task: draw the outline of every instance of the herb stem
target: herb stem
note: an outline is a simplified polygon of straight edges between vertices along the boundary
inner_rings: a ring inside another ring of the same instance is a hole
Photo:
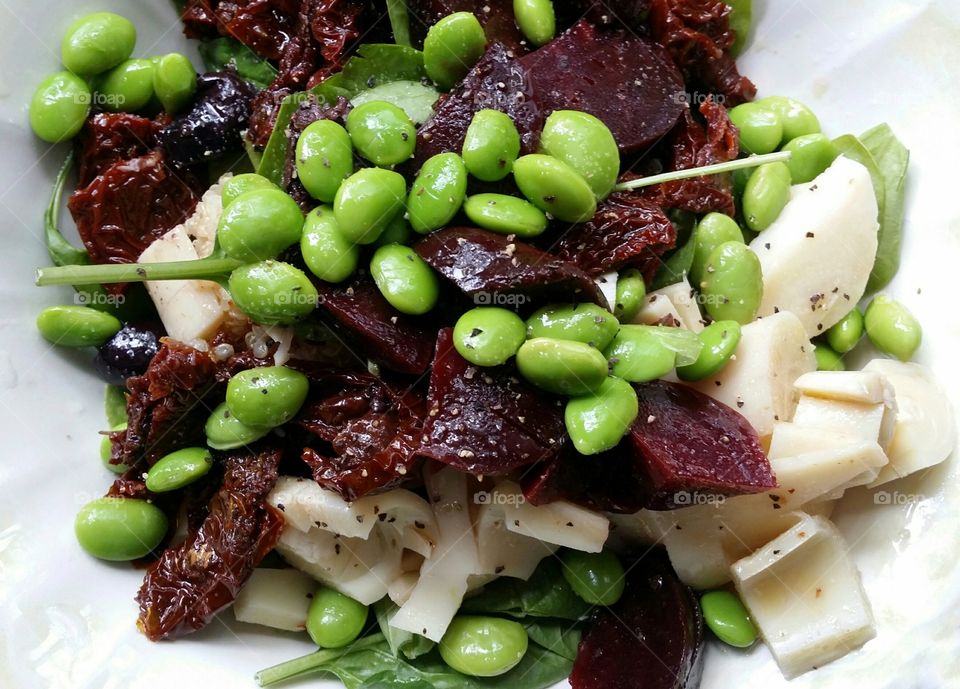
[[[267,687],[288,680],[309,675],[318,671],[323,671],[332,662],[349,653],[380,644],[384,639],[383,634],[378,633],[358,640],[349,646],[337,649],[322,649],[310,654],[289,660],[257,672],[254,680],[262,687]]]
[[[217,281],[242,265],[241,261],[228,258],[210,257],[205,259],[159,263],[142,263],[91,265],[69,265],[37,269],[36,284],[40,286],[63,285],[90,285],[167,280],[207,279]]]
[[[640,178],[619,184],[615,187],[615,191],[629,191],[662,183],[687,179],[703,176],[719,174],[755,167],[769,163],[787,161],[791,156],[791,151],[783,151],[760,155],[752,155],[741,159],[699,167],[669,172]]]

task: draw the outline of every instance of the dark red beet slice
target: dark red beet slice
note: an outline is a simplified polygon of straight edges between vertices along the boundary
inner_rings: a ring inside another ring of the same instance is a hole
[[[494,295],[521,295],[525,298],[564,299],[568,301],[591,301],[606,307],[606,301],[596,284],[585,272],[576,266],[524,243],[480,229],[455,227],[432,233],[417,243],[413,248],[427,263],[481,305],[489,305],[502,302]],[[524,299],[513,300],[516,305],[522,305]]]
[[[420,454],[470,473],[488,475],[503,474],[515,468],[553,459],[562,448],[566,438],[561,401],[537,390],[518,378],[510,367],[479,368],[464,360],[452,346],[452,329],[440,330],[437,345],[437,357],[433,364],[428,399],[428,411]]]
[[[551,43],[521,58],[520,63],[527,72],[534,91],[536,102],[544,117],[555,110],[571,109],[589,112],[605,122],[615,136],[622,152],[631,153],[645,149],[667,135],[682,113],[684,86],[681,75],[663,48],[649,40],[623,31],[599,31],[589,22],[581,21]]]
[[[685,385],[663,381],[656,381],[636,386],[640,412],[629,434],[636,453],[636,459],[649,481],[648,508],[669,509],[691,503],[686,498],[689,494],[698,492],[728,495],[759,493],[776,487],[776,481],[756,432],[742,415],[729,407]],[[682,491],[683,499],[677,500]]]
[[[597,608],[584,631],[570,678],[572,689],[695,689],[699,684],[702,669],[703,619],[694,593],[679,581],[662,551],[652,550],[627,568],[628,575],[625,592],[619,602],[610,608]]]

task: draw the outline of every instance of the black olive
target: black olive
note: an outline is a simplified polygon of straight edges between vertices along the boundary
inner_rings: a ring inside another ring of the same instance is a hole
[[[162,328],[154,324],[146,322],[128,323],[118,332],[98,349],[94,362],[95,368],[104,380],[114,385],[124,385],[128,377],[143,374],[160,347],[160,338],[163,334]]]

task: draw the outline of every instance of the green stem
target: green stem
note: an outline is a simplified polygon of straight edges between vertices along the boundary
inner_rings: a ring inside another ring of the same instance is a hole
[[[56,266],[89,264],[90,260],[86,250],[72,245],[63,235],[58,226],[61,201],[65,184],[74,161],[74,154],[71,152],[64,161],[56,177],[49,202],[44,214],[45,243],[51,260]]]
[[[615,187],[615,191],[629,191],[662,183],[731,172],[736,170],[750,168],[773,162],[784,162],[792,156],[790,151],[779,152],[761,155],[754,155],[741,159],[694,168],[674,171],[640,178],[619,184]]]
[[[219,281],[244,263],[235,259],[210,257],[205,259],[160,263],[139,263],[52,267],[37,269],[36,284],[40,286],[63,285],[90,285],[168,280],[203,279]]]
[[[322,649],[313,653],[281,663],[257,672],[254,680],[262,687],[267,687],[288,680],[324,671],[330,664],[346,654],[372,646],[376,646],[384,640],[384,635],[379,633],[360,639],[348,647],[337,649]]]
[[[406,0],[387,0],[387,6],[388,14],[395,40],[398,45],[411,46],[410,26],[409,15]]]

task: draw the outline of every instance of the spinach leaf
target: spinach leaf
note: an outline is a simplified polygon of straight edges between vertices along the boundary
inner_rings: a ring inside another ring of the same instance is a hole
[[[86,250],[73,246],[63,235],[58,226],[61,201],[66,181],[73,164],[72,152],[65,160],[56,177],[49,202],[44,214],[45,241],[49,256],[55,266],[76,265],[86,265],[90,263],[90,259]]]
[[[111,428],[127,421],[126,404],[126,398],[124,392],[124,388],[113,385],[106,385],[104,404],[105,414],[108,426]]]
[[[265,177],[278,186],[284,187],[284,173],[288,149],[287,129],[294,112],[309,95],[305,93],[293,93],[284,98],[278,111],[273,130],[263,151],[257,169],[257,173]]]
[[[581,631],[566,620],[530,620],[523,623],[529,637],[530,641],[572,662],[576,659],[577,652],[581,636]]]
[[[401,654],[408,659],[415,659],[431,651],[435,644],[431,640],[419,635],[392,627],[388,623],[399,608],[386,597],[374,604],[374,612],[381,631],[392,653],[396,656]]]
[[[406,4],[406,0],[387,0],[387,5],[388,13],[395,42],[399,45],[408,46],[412,45],[410,30],[410,23],[408,9]]]
[[[528,617],[549,617],[570,620],[578,620],[585,616],[591,607],[576,595],[562,574],[560,562],[553,556],[543,560],[528,581],[504,577],[491,582],[482,592],[465,600],[460,608],[464,612],[488,614],[497,613],[519,618]]]
[[[879,243],[876,261],[867,286],[868,292],[874,292],[886,286],[899,270],[907,173],[910,155],[908,149],[900,142],[887,124],[881,124],[860,135],[860,139],[871,154],[884,180],[885,192],[885,202],[880,217]]]
[[[242,78],[260,88],[265,88],[273,81],[277,74],[277,70],[266,60],[260,57],[251,49],[232,37],[219,37],[201,42],[199,46],[199,51],[207,71],[220,71],[228,66],[232,66]]]
[[[654,278],[651,289],[656,290],[685,280],[690,271],[694,259],[696,244],[696,226],[690,229],[687,240],[669,256],[663,262]]]
[[[732,11],[729,17],[729,26],[735,32],[736,36],[735,40],[731,49],[731,53],[735,56],[739,55],[743,50],[748,39],[752,21],[752,0],[725,0],[726,4],[731,7]]]

